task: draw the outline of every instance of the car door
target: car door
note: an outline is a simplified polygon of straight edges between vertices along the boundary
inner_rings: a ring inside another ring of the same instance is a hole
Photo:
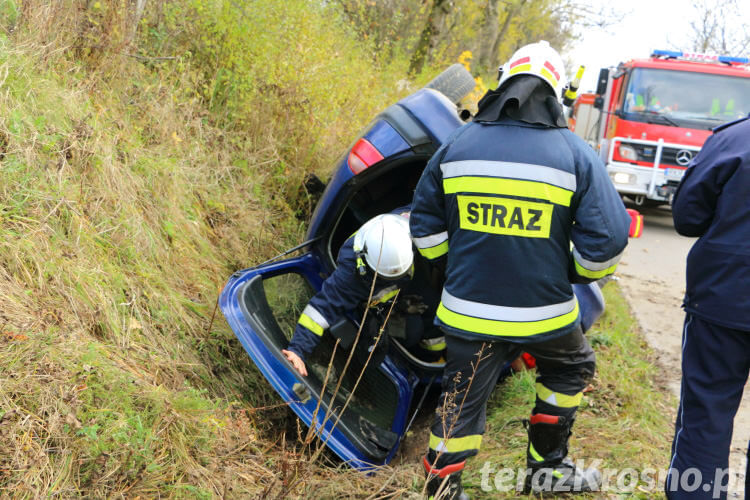
[[[366,469],[387,463],[395,454],[406,424],[406,418],[411,401],[413,384],[404,371],[387,358],[379,365],[366,367],[354,356],[347,370],[343,371],[348,353],[339,348],[332,361],[333,340],[327,332],[320,344],[306,361],[308,377],[300,376],[281,352],[287,345],[300,313],[314,293],[322,286],[322,265],[312,252],[300,256],[234,273],[220,296],[220,307],[232,330],[263,375],[281,397],[308,427],[313,426],[327,446],[352,467]],[[340,387],[334,399],[333,390],[340,381]],[[330,371],[324,391],[324,382],[330,366]]]

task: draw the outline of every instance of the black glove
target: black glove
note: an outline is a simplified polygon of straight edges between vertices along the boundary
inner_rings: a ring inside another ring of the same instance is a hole
[[[419,295],[414,294],[412,295],[406,295],[402,296],[400,301],[398,302],[399,310],[407,314],[423,314],[427,311],[428,307],[424,302],[423,297]]]

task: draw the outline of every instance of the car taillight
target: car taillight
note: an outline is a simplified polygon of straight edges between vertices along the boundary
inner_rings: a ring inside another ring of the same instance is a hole
[[[382,160],[383,158],[382,154],[369,142],[365,139],[361,137],[355,144],[348,156],[347,162],[350,169],[355,175],[358,174],[374,164]]]
[[[621,144],[618,149],[619,155],[624,159],[630,161],[638,161],[638,155],[635,149],[631,146]]]

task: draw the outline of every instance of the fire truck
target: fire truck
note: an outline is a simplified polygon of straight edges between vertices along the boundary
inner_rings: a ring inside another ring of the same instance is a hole
[[[600,71],[596,93],[582,94],[572,108],[569,123],[572,130],[597,149],[618,192],[637,206],[658,205],[669,203],[689,163],[698,152],[713,128],[729,121],[747,116],[750,111],[750,58],[709,55],[657,50],[649,58],[632,60],[613,68],[605,68]]]

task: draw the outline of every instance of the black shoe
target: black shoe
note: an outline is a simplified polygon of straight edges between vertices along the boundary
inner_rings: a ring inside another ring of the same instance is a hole
[[[527,464],[528,468],[525,483],[524,493],[535,493],[556,492],[578,493],[599,491],[601,484],[601,474],[594,468],[581,469],[575,466],[571,460],[567,458],[568,448],[568,443],[574,419],[538,413],[531,416],[530,420],[525,422],[528,432]]]
[[[470,498],[463,490],[461,480],[462,471],[465,465],[465,460],[456,464],[447,465],[440,469],[432,468],[427,456],[424,456],[423,460],[427,481],[426,490],[427,500],[470,500]]]

